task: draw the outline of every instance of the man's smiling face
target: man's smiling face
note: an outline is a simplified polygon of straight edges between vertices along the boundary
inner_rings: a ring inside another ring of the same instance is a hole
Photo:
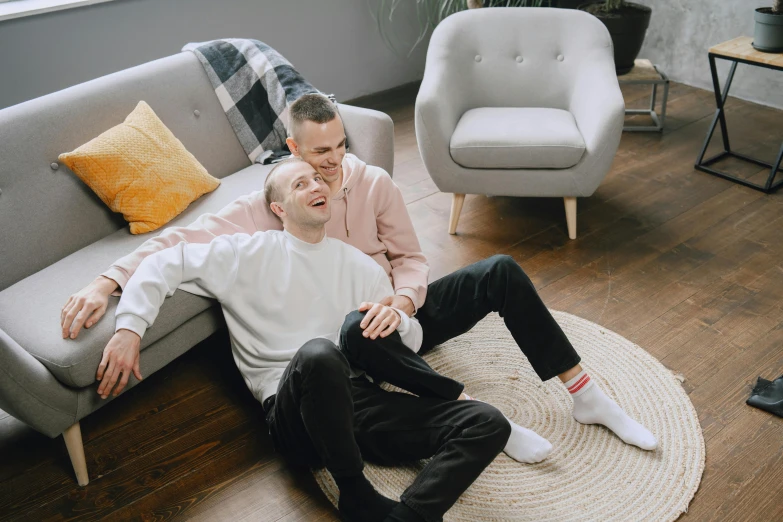
[[[314,168],[329,185],[340,179],[343,159],[346,153],[346,138],[342,120],[338,114],[333,119],[325,123],[318,123],[311,121],[305,121],[300,124],[293,139],[297,148],[291,150]]]
[[[279,215],[285,224],[289,222],[299,227],[312,228],[323,226],[331,217],[331,208],[330,191],[323,178],[311,165],[304,161],[293,161],[288,164],[282,165],[270,182],[275,184],[279,201],[274,202],[278,208],[275,212]]]

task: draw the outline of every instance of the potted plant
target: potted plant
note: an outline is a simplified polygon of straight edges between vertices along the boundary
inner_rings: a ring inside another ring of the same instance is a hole
[[[587,11],[601,20],[606,26],[612,38],[614,49],[616,70],[618,75],[626,74],[633,68],[635,60],[642,46],[651,17],[651,9],[646,6],[620,0],[606,0],[596,3],[583,4],[579,9]]]
[[[418,35],[413,44],[405,54],[409,56],[413,51],[425,38],[429,31],[450,15],[463,10],[485,7],[547,7],[551,5],[551,0],[415,0],[416,17],[418,22]],[[400,45],[407,46],[409,42],[401,41],[396,28],[392,27],[392,23],[395,18],[395,14],[401,11],[400,0],[378,0],[370,3],[370,8],[381,36],[388,47],[398,54]]]
[[[772,7],[758,8],[755,12],[755,27],[753,47],[761,52],[783,53],[783,0],[775,0]]]

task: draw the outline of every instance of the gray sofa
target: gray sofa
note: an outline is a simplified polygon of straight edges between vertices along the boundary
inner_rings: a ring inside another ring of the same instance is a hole
[[[89,482],[78,421],[111,401],[98,398],[95,376],[103,349],[113,333],[116,298],[112,298],[104,319],[74,340],[63,340],[59,324],[60,310],[70,295],[86,285],[116,260],[162,230],[133,237],[121,215],[112,213],[75,175],[57,161],[58,154],[72,150],[125,119],[140,100],[146,100],[162,120],[214,177],[223,179],[220,188],[196,201],[168,225],[182,227],[204,213],[217,211],[237,197],[261,188],[270,166],[250,165],[195,54],[184,52],[101,78],[0,111],[0,322],[0,408],[51,438],[63,434],[80,485]],[[142,341],[141,371],[146,378],[225,325],[216,302],[179,291],[166,302],[155,324]],[[353,154],[392,173],[393,163],[393,125],[389,117],[381,112],[339,105]],[[129,386],[138,384],[132,376]]]

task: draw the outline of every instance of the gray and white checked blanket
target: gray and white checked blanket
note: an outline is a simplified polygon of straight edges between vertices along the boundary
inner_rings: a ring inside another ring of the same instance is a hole
[[[287,136],[288,106],[302,95],[320,92],[304,79],[285,58],[272,48],[260,41],[248,39],[223,39],[206,42],[186,44],[182,50],[194,52],[202,64],[233,129],[251,162],[258,163],[271,163],[289,154],[285,141]]]

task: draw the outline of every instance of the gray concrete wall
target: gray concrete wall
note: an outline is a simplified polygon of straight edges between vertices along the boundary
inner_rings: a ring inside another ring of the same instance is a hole
[[[225,37],[243,37],[260,39],[275,47],[293,63],[308,80],[321,90],[333,93],[342,100],[380,91],[420,79],[423,72],[426,41],[407,59],[401,59],[385,48],[364,0],[116,0],[108,3],[0,22],[0,108],[22,102],[85,81],[177,52],[185,43]],[[673,80],[711,90],[711,83],[706,53],[710,46],[740,35],[752,35],[754,8],[769,4],[771,0],[635,0],[653,8],[652,20],[641,55],[661,65]],[[740,65],[731,95],[783,109],[783,73]],[[400,32],[410,34],[416,22],[399,15],[396,19]],[[721,64],[721,78],[725,78],[729,66]]]
[[[116,0],[111,2],[0,22],[0,109],[117,71],[178,52],[185,43],[229,37],[252,38],[261,40],[277,49],[316,87],[345,100],[395,87],[422,78],[426,42],[408,59],[399,58],[386,48],[379,35],[366,0]],[[411,31],[413,26],[400,16],[400,32]]]
[[[754,12],[757,7],[772,6],[772,0],[633,0],[653,8],[651,23],[640,56],[659,64],[672,80],[712,90],[712,85],[707,55],[709,47],[742,35],[753,36],[754,26]],[[730,93],[732,96],[783,109],[783,72],[744,65],[739,65]],[[721,83],[723,83],[729,68],[728,62],[718,60]]]

